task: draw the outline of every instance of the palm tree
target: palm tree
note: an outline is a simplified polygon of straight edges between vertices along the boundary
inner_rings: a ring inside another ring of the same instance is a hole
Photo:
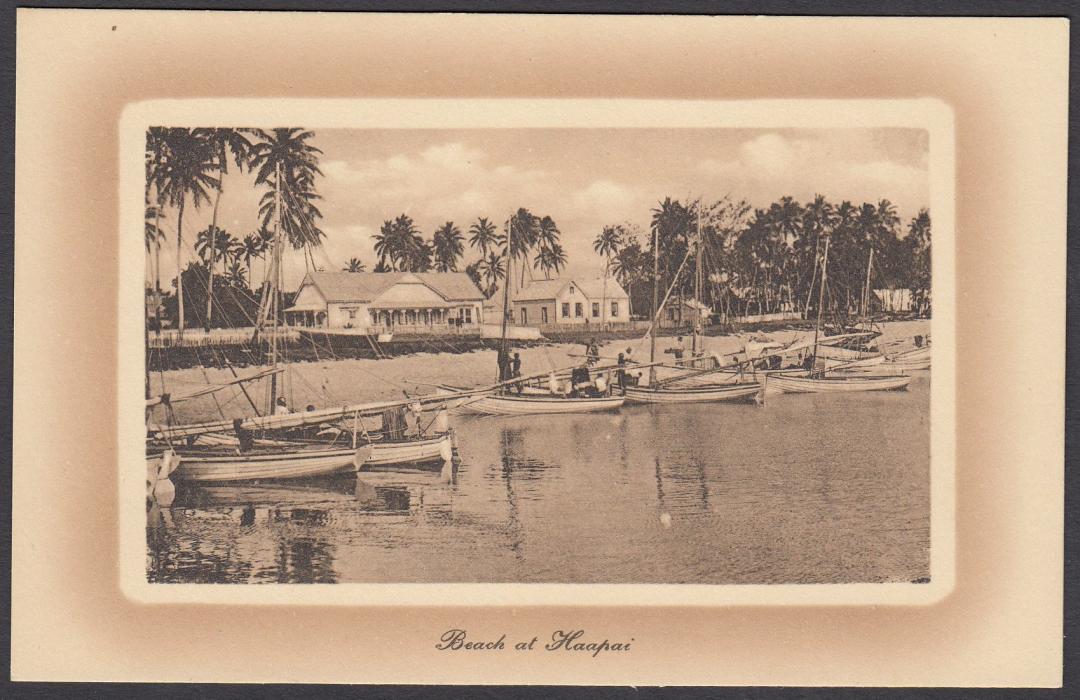
[[[165,237],[164,231],[160,228],[160,221],[161,215],[160,208],[156,206],[148,205],[145,210],[145,244],[147,252],[151,252],[156,248],[160,247],[160,243]]]
[[[460,231],[451,221],[447,221],[444,225],[434,232],[433,243],[435,262],[435,269],[440,272],[457,271],[457,262],[464,252],[464,237]]]
[[[246,270],[239,260],[234,259],[228,266],[226,271],[225,278],[229,284],[235,287],[246,287],[247,283]]]
[[[622,244],[623,231],[621,226],[605,226],[602,231],[594,240],[593,246],[594,251],[605,258],[601,310],[601,323],[606,323],[606,309],[607,305],[606,290],[606,282],[610,273],[612,256]]]
[[[812,294],[818,271],[817,261],[821,253],[821,242],[824,236],[828,235],[836,225],[837,217],[834,207],[821,195],[817,194],[812,202],[806,205],[803,210],[803,220],[802,235],[795,245],[795,251],[800,271],[799,275],[801,279],[807,267],[812,267],[809,286],[799,291],[805,291],[807,300],[805,305],[804,316],[808,313]]]
[[[382,225],[378,233],[374,234],[374,252],[379,258],[376,270],[377,272],[384,271],[392,257],[392,253],[394,250],[394,223],[390,220],[385,220]]]
[[[541,248],[545,247],[549,248],[560,243],[561,233],[557,225],[551,217],[546,215],[540,219],[538,224],[539,228],[537,238],[537,243]]]
[[[260,213],[263,226],[269,227],[271,221],[280,221],[282,233],[295,250],[304,249],[305,265],[310,269],[315,266],[310,248],[320,245],[325,234],[315,222],[323,216],[315,204],[320,198],[315,189],[315,179],[323,174],[317,164],[322,151],[308,142],[316,134],[299,128],[277,128],[272,130],[253,130],[256,141],[251,148],[250,166],[256,174],[255,185],[266,184],[270,187],[260,202]],[[282,209],[278,213],[278,200]]]
[[[561,244],[556,242],[540,248],[534,261],[534,266],[539,268],[545,273],[545,279],[551,279],[551,274],[552,270],[556,275],[567,265],[567,256]]]
[[[468,264],[465,269],[465,273],[469,276],[475,286],[479,289],[484,289],[482,275],[480,271],[481,264],[483,260]]]
[[[353,273],[361,273],[365,271],[365,265],[358,257],[351,257],[343,271]]]
[[[248,273],[248,278],[253,280],[252,265],[254,259],[262,257],[267,248],[267,242],[260,233],[250,233],[243,240],[240,254],[246,264]]]
[[[229,154],[240,171],[250,162],[252,145],[244,134],[253,132],[251,129],[217,128],[195,129],[196,134],[205,139],[215,151],[221,177],[221,181],[215,195],[210,226],[211,238],[210,242],[209,277],[208,289],[212,290],[215,271],[215,254],[223,249],[217,245],[215,238],[218,209],[224,183],[224,177],[228,172]],[[213,293],[207,293],[207,310],[204,327],[209,333],[212,318],[213,304]],[[229,264],[223,258],[223,265]]]
[[[485,296],[491,298],[495,293],[499,280],[504,280],[506,276],[506,271],[504,261],[504,255],[494,251],[490,251],[486,258],[481,259],[477,264],[477,269],[482,276],[485,282]]]
[[[237,257],[238,248],[243,246],[231,234],[224,230],[211,225],[197,234],[194,248],[197,255],[209,267],[212,260],[221,259],[226,268],[233,258]]]
[[[496,225],[484,217],[480,217],[469,229],[470,236],[469,241],[469,246],[479,250],[481,258],[485,258],[493,247],[500,245],[499,236]]]
[[[632,316],[632,293],[634,284],[644,278],[646,267],[646,261],[640,243],[636,240],[620,248],[611,263],[612,271],[616,279],[627,291],[630,304],[629,312]]]
[[[411,217],[401,214],[393,220],[386,220],[375,237],[374,251],[379,257],[379,262],[376,270],[427,271],[431,266],[433,252],[430,244],[424,240]]]
[[[185,328],[184,297],[181,271],[182,267],[183,214],[188,198],[196,209],[210,201],[210,191],[220,187],[220,179],[214,175],[220,170],[215,146],[205,138],[186,128],[167,128],[161,134],[161,161],[154,171],[152,176],[162,200],[177,208],[177,270],[178,326],[181,339]]]
[[[145,211],[145,244],[147,253],[153,252],[152,267],[151,273],[153,284],[153,290],[156,309],[160,304],[160,250],[166,234],[160,226],[161,208],[156,206],[147,205]],[[156,328],[160,331],[159,323]]]

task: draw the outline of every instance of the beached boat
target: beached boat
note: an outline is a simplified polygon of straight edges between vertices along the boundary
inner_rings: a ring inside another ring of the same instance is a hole
[[[448,432],[436,436],[395,441],[376,441],[355,447],[292,443],[290,448],[284,449],[280,446],[260,448],[246,453],[221,449],[209,449],[189,448],[181,457],[180,466],[173,474],[174,480],[192,482],[218,482],[257,479],[291,479],[360,471],[372,467],[400,464],[409,465],[449,461],[453,453],[453,433]]]
[[[887,366],[910,371],[917,370],[925,370],[930,369],[931,361],[931,348],[927,346],[912,349],[907,351],[894,354],[888,356],[885,361]]]
[[[795,374],[769,373],[765,382],[767,391],[779,389],[786,393],[839,393],[871,391],[904,390],[911,382],[911,376],[905,374],[895,375],[837,374],[813,377]]]
[[[866,357],[854,359],[842,359],[827,357],[823,355],[819,352],[817,356],[818,362],[818,366],[826,369],[843,368],[868,367],[875,367],[884,363],[886,359],[884,355],[878,354],[873,354]]]
[[[655,388],[643,387],[626,387],[625,394],[627,400],[636,403],[677,403],[730,401],[750,398],[758,394],[761,388],[758,383],[748,383],[734,384],[716,384],[711,386],[673,387],[668,386]]]
[[[574,397],[531,395],[488,395],[462,406],[461,410],[475,414],[488,415],[514,415],[578,413],[612,411],[621,407],[626,400],[624,396],[596,397]]]

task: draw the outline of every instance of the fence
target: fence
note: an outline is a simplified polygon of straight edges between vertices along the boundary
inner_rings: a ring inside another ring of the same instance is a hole
[[[181,340],[179,331],[175,329],[170,329],[150,333],[148,343],[150,348],[187,347],[197,347],[223,345],[234,345],[246,343],[252,340],[254,333],[254,327],[244,327],[242,328],[212,328],[209,332],[201,328],[194,328],[186,329]],[[280,328],[275,330],[267,327],[260,332],[260,339],[270,340],[275,332],[280,340],[299,340],[299,335],[295,328]]]
[[[779,312],[753,315],[735,316],[730,317],[730,321],[736,323],[758,323],[775,321],[796,320],[802,320],[802,313],[795,311],[788,311],[786,312]]]

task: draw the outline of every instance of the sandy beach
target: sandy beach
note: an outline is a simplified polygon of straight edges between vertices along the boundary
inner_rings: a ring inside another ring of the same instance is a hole
[[[309,404],[318,407],[386,400],[434,392],[434,384],[445,383],[468,386],[490,384],[496,380],[496,350],[480,350],[466,353],[422,353],[379,360],[356,359],[298,363],[290,366],[284,377],[284,394],[294,409],[301,410]],[[175,404],[176,420],[190,422],[252,414],[251,407],[238,388],[229,387],[212,396]],[[585,347],[580,344],[564,343],[513,349],[521,354],[522,373],[526,375],[566,368],[581,362]],[[151,373],[151,390],[178,392],[232,379],[229,369],[200,368]],[[915,335],[930,333],[931,320],[886,322],[878,344],[885,350],[903,349]],[[723,355],[741,351],[752,333],[703,337],[705,352]],[[610,341],[600,346],[601,355],[613,357],[630,347],[637,362],[648,361],[649,345],[645,339]],[[248,386],[248,392],[257,405],[262,406],[265,400],[267,380],[260,380]],[[778,331],[765,334],[770,338],[786,344],[807,331]],[[677,344],[676,337],[657,337],[658,359],[671,358],[662,351]],[[253,373],[257,368],[246,368],[241,374]]]

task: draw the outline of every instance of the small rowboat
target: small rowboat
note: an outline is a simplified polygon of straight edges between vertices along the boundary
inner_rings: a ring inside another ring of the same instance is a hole
[[[698,402],[713,402],[743,399],[751,397],[758,393],[761,387],[759,383],[722,384],[674,388],[666,387],[649,388],[645,387],[626,387],[625,394],[628,401],[636,403],[675,403]]]
[[[291,479],[345,473],[374,466],[407,465],[446,461],[446,456],[453,454],[453,441],[451,432],[428,438],[369,443],[355,449],[351,447],[329,447],[322,445],[293,445],[287,450],[262,448],[246,453],[230,452],[222,450],[200,450],[193,448],[183,453],[179,468],[174,473],[175,480],[191,482],[221,482],[257,479]]]
[[[556,396],[526,395],[489,395],[461,406],[462,410],[480,415],[510,415],[555,414],[610,411],[619,409],[625,401],[625,397],[620,396],[589,398],[580,398]]]
[[[877,354],[858,359],[845,360],[834,358],[819,356],[818,358],[822,366],[827,369],[838,368],[871,367],[878,366],[887,361],[884,355]]]
[[[820,359],[848,362],[877,359],[879,362],[884,360],[884,356],[877,352],[853,349],[840,346],[834,346],[823,344],[818,346],[815,354]]]
[[[766,384],[769,390],[780,389],[786,393],[844,393],[849,392],[903,390],[911,383],[911,377],[907,375],[884,376],[876,375],[846,374],[812,378],[788,374],[774,373],[767,376]]]
[[[919,347],[903,352],[888,356],[886,360],[887,365],[901,369],[908,370],[924,370],[930,368],[931,360],[931,351],[930,347]]]

